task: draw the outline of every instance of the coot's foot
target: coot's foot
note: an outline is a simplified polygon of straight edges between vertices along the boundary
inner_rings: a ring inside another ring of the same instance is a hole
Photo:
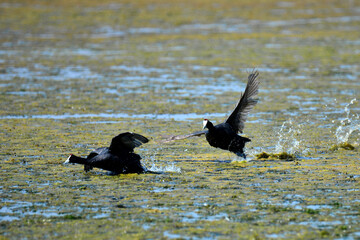
[[[236,156],[243,157],[246,161],[246,154],[242,152],[242,153],[239,152],[235,154],[238,155]]]
[[[157,171],[145,170],[145,173],[156,174],[162,174],[165,172],[159,171]]]

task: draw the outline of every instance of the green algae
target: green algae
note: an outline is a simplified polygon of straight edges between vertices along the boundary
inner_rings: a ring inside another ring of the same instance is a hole
[[[123,1],[119,4],[112,1],[20,1],[0,5],[1,53],[0,57],[1,105],[0,111],[1,141],[1,195],[3,202],[0,215],[1,236],[7,239],[31,238],[72,239],[158,239],[164,238],[257,239],[275,238],[286,239],[355,238],[359,230],[359,170],[356,149],[344,150],[356,145],[356,137],[344,147],[337,145],[333,152],[328,150],[336,143],[329,124],[342,117],[343,106],[333,106],[324,121],[325,107],[335,97],[339,103],[348,103],[356,94],[359,87],[354,77],[358,76],[358,21],[350,18],[357,15],[358,2],[328,1],[295,1],[288,3],[273,1],[222,1],[211,4],[207,1]],[[223,117],[212,119],[219,123],[230,113],[245,83],[247,73],[256,66],[261,73],[260,102],[249,117],[244,133],[252,139],[246,152],[262,152],[258,160],[243,162],[228,152],[209,147],[204,138],[195,138],[164,145],[157,143],[162,135],[181,134],[201,130],[201,119],[156,118],[160,114],[197,113],[205,117],[210,113],[223,113]],[[81,166],[62,166],[69,153],[85,156],[92,148],[108,145],[111,138],[122,131],[133,131],[149,137],[152,141],[138,149],[146,167],[175,165],[181,171],[166,171],[162,174],[132,174],[111,176],[98,168],[86,174]],[[267,153],[278,141],[277,133],[282,123],[294,117],[304,133],[296,136],[310,153],[300,153],[301,158],[294,161],[280,161],[294,156],[280,153],[275,155]],[[230,32],[234,22],[247,25],[247,31]],[[130,117],[102,117],[102,113],[128,113]],[[149,118],[131,117],[131,114],[154,114]],[[70,117],[74,114],[94,114],[94,117]],[[141,28],[150,28],[150,33],[141,33]],[[142,67],[146,70],[132,70],[131,66]],[[70,116],[66,118],[52,118],[48,116]],[[225,87],[208,89],[207,85]],[[130,67],[117,70],[116,66]]]
[[[343,142],[345,143],[336,144],[330,147],[330,151],[336,151],[340,149],[349,150],[355,150],[355,146],[347,142]]]
[[[290,154],[286,152],[278,153],[270,153],[270,154],[265,152],[261,152],[261,153],[255,155],[256,159],[271,159],[286,160],[291,161],[296,159],[296,156],[294,154]]]

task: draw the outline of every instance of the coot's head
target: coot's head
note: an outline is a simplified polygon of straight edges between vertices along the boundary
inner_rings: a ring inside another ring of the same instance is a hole
[[[203,129],[207,128],[209,126],[207,126],[209,122],[209,120],[208,119],[204,119],[203,122]]]

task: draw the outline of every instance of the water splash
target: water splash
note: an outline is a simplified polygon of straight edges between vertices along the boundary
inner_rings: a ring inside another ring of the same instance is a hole
[[[250,149],[246,149],[247,157],[246,161],[250,161],[255,159],[264,158],[268,158],[283,159],[290,160],[309,153],[309,148],[305,146],[304,142],[303,133],[305,129],[304,123],[300,124],[295,122],[291,118],[283,123],[280,129],[277,134],[278,141],[275,146],[257,147]],[[236,159],[232,159],[232,161],[236,161]]]
[[[302,141],[301,137],[303,126],[303,124],[296,124],[290,119],[283,123],[278,133],[278,141],[275,147],[275,152],[278,153],[286,152],[286,153],[298,155],[299,154],[303,154],[307,152],[309,150],[306,148],[304,148],[303,139]]]
[[[156,158],[156,153],[149,156],[144,156],[145,161],[144,159],[145,166],[147,169],[148,170],[155,172],[172,172],[181,173],[181,168],[177,167],[174,162],[168,163],[170,162],[160,163]],[[161,151],[161,150],[162,149],[158,150]]]
[[[153,163],[152,164],[150,167],[146,168],[151,171],[158,172],[172,172],[181,173],[181,168],[177,167],[174,163],[168,164],[170,165],[165,165],[161,166],[157,164]]]
[[[353,132],[358,131],[360,131],[360,118],[359,114],[355,113],[352,113],[351,109],[350,107],[358,103],[358,100],[355,98],[351,100],[351,102],[346,105],[344,110],[346,114],[346,118],[340,120],[340,126],[337,127],[335,134],[337,141],[338,144],[348,142],[349,138]]]

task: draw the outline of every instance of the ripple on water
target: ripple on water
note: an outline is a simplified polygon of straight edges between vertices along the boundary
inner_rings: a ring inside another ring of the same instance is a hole
[[[54,115],[50,114],[38,115],[25,115],[21,116],[17,115],[10,115],[0,116],[0,119],[52,119],[59,120],[63,119],[80,118],[97,118],[95,117],[104,118],[131,118],[136,119],[134,118],[156,119],[161,119],[168,120],[175,119],[178,121],[185,121],[193,119],[201,119],[205,117],[210,118],[224,117],[227,115],[223,113],[197,114],[199,113],[176,114],[138,114],[116,113],[101,113],[93,114],[89,113],[87,114],[70,114]]]
[[[192,239],[192,238],[184,236],[179,234],[175,234],[168,231],[164,231],[163,234],[163,236],[169,239]]]
[[[289,20],[268,21],[252,20],[248,21],[241,19],[224,20],[220,22],[207,24],[198,24],[200,23],[182,25],[177,27],[167,28],[155,28],[145,27],[124,29],[114,28],[110,26],[103,26],[94,30],[90,38],[106,38],[121,37],[129,35],[148,34],[175,34],[193,32],[206,34],[207,33],[221,32],[226,33],[249,33],[257,31],[260,28],[266,27],[275,28],[280,27],[301,25],[310,24],[338,23],[344,23],[360,21],[360,16],[343,16],[341,17],[315,18],[308,18]],[[84,38],[88,38],[88,35],[78,34],[77,37]],[[353,30],[357,30],[355,26]]]
[[[323,229],[330,229],[334,226],[336,225],[340,225],[344,224],[340,221],[302,221],[304,222],[289,223],[292,224],[296,224],[310,226],[314,228]]]
[[[3,199],[3,203],[12,203],[4,207],[0,208],[0,214],[3,214],[3,216],[0,216],[0,222],[3,221],[9,221],[18,220],[21,218],[13,216],[15,214],[18,216],[39,215],[46,217],[57,217],[63,215],[59,213],[59,209],[55,207],[47,207],[48,208],[34,210],[33,206],[40,207],[46,207],[45,203],[34,203],[22,201],[18,201]]]
[[[6,92],[6,93],[11,95],[26,96],[33,96],[40,95],[44,97],[46,97],[47,96],[45,92],[39,91],[9,91],[11,92]]]
[[[140,66],[130,66],[122,65],[118,65],[116,66],[111,66],[110,69],[115,70],[120,70],[129,72],[133,72],[145,74],[156,73],[161,73],[168,72],[168,70],[159,68],[155,68]]]
[[[266,238],[270,238],[271,240],[271,238],[280,239],[286,239],[286,234],[278,234],[272,233],[274,234],[265,234]]]
[[[204,220],[205,221],[215,221],[225,219],[229,219],[228,214],[226,213],[220,213],[213,215],[202,215],[196,212],[185,212],[187,213],[182,213],[181,221],[187,223],[195,223],[195,222]]]
[[[165,188],[157,187],[153,187],[151,191],[152,192],[156,193],[169,192],[174,191],[174,188]]]
[[[18,68],[12,67],[7,68],[5,72],[0,74],[1,79],[6,80],[10,80],[16,77],[20,78],[29,79],[33,79],[35,78],[41,80],[46,80],[51,79],[60,81],[68,79],[87,79],[94,78],[98,79],[102,78],[102,75],[92,72],[89,68],[81,66],[69,66],[64,68],[46,69],[42,69],[42,71],[32,71],[27,68],[21,67]]]
[[[0,216],[0,222],[10,222],[16,220],[20,220],[20,218],[13,216]]]

